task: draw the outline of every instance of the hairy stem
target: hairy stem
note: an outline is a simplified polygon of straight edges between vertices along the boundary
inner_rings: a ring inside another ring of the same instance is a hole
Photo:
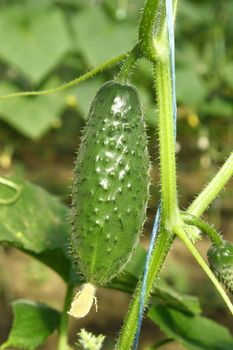
[[[182,218],[184,222],[185,223],[196,227],[202,231],[204,233],[208,235],[211,240],[215,245],[220,246],[222,243],[223,242],[221,237],[217,231],[210,225],[204,221],[199,218],[188,213],[182,213]]]
[[[232,152],[227,160],[223,165],[216,175],[214,177],[188,208],[187,212],[193,215],[198,217],[201,216],[211,203],[217,196],[221,190],[222,190],[233,174],[233,152]]]
[[[138,317],[140,301],[141,284],[141,280],[140,280],[137,287],[130,305],[128,312],[124,321],[124,324],[116,345],[115,350],[130,350],[134,339],[137,327],[138,321]],[[145,305],[147,305],[151,293],[157,277],[163,262],[171,246],[173,239],[172,237],[168,235],[166,231],[161,230],[149,265],[148,272],[148,276],[146,292],[145,297]]]
[[[157,97],[159,112],[159,135],[160,157],[161,190],[162,204],[162,223],[165,223],[172,227],[173,223],[179,219],[179,213],[177,201],[176,174],[175,154],[174,135],[173,107],[172,102],[172,95],[171,72],[170,64],[168,59],[164,60],[159,60],[154,68],[154,72],[156,84]]]
[[[153,62],[157,61],[156,60],[156,53],[153,40],[154,38],[154,29],[159,6],[159,0],[147,0],[145,3],[139,26],[139,45],[141,53],[144,57]]]
[[[63,312],[61,318],[59,330],[58,346],[58,350],[67,350],[69,349],[68,342],[67,337],[68,339],[68,320],[69,316],[67,312],[69,310],[72,299],[74,285],[70,283],[69,285],[68,283],[66,294],[64,303]]]
[[[4,95],[0,96],[0,100],[3,100],[15,97],[30,96],[39,96],[52,94],[58,92],[63,91],[76,85],[88,79],[110,67],[118,63],[127,57],[129,55],[126,53],[120,55],[108,60],[81,76],[69,82],[57,87],[45,90],[39,91],[30,91],[11,93]]]
[[[131,52],[130,52],[128,56],[125,60],[122,66],[120,71],[116,77],[116,80],[120,81],[118,82],[126,83],[128,80],[134,66],[136,62],[140,55],[139,54],[138,48],[137,44]]]

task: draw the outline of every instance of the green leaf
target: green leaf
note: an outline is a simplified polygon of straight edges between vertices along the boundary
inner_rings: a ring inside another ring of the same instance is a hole
[[[191,31],[193,31],[195,27],[199,29],[200,32],[200,28],[204,23],[204,25],[209,24],[209,26],[213,20],[214,22],[214,14],[213,7],[211,7],[211,3],[208,3],[208,1],[204,1],[199,4],[195,2],[189,1],[185,1],[182,5],[180,12],[181,21],[180,25],[184,29]]]
[[[233,87],[233,63],[231,62],[230,62],[226,64],[222,67],[223,72],[223,76],[226,83],[231,87]]]
[[[205,114],[212,116],[219,117],[232,117],[233,113],[232,103],[219,97],[214,97],[214,98],[201,106],[200,107],[200,111]]]
[[[147,126],[153,129],[154,129],[157,127],[158,121],[158,117],[156,108],[155,103],[156,102],[152,100],[150,94],[149,89],[144,87],[140,85],[136,85],[137,89],[139,92],[140,97],[142,104],[144,114]]]
[[[200,314],[201,312],[201,307],[198,298],[194,296],[190,295],[183,294],[178,292],[172,287],[168,285],[165,281],[160,279],[161,280],[158,280],[156,285],[155,292],[156,297],[154,299],[156,303],[161,303],[179,310],[192,314]]]
[[[198,75],[190,66],[189,68],[177,69],[176,79],[177,83],[177,98],[179,102],[183,103],[188,106],[193,107],[198,106],[202,103],[205,98],[207,94],[207,90],[205,85],[200,75]]]
[[[164,339],[163,339],[155,343],[155,344],[145,350],[155,350],[162,347],[162,346],[172,342],[174,341],[174,339],[168,338]]]
[[[129,293],[133,293],[134,290],[137,284],[138,280],[142,274],[143,273],[146,255],[146,253],[144,249],[141,245],[138,245],[132,257],[129,262],[126,266],[122,274],[116,278],[113,279],[110,283],[108,287]]]
[[[52,6],[36,6],[34,2],[27,2],[23,4],[14,4],[1,8],[0,17],[0,57],[8,63],[13,65],[21,71],[28,78],[35,83],[39,81],[52,69],[58,64],[62,57],[70,48],[70,40],[64,24],[64,20],[61,11]]]
[[[193,43],[188,42],[184,41],[179,47],[176,54],[176,58],[177,66],[178,66],[177,70],[182,69],[183,71],[184,67],[191,70],[197,71],[201,65],[202,69],[207,70],[208,67],[205,67],[205,63],[204,63],[202,58],[199,53],[197,47],[193,45]],[[198,11],[199,13],[199,8]]]
[[[131,259],[127,265],[126,266],[124,272],[128,273],[137,278],[141,278],[140,277],[144,270],[144,266],[146,257],[146,253],[144,249],[141,245],[138,245]]]
[[[187,349],[194,350],[233,350],[233,339],[229,332],[226,328],[207,318],[197,315],[190,315],[174,309],[160,305],[159,305],[149,310],[148,317],[155,323],[160,326],[161,330],[164,331],[167,336],[176,340]]]
[[[164,281],[160,279],[161,280],[157,280],[153,293],[152,302],[157,303],[163,304],[174,307],[179,310],[184,311],[191,314],[201,314],[201,309],[199,301],[197,297],[190,295],[182,294],[176,291]],[[145,250],[139,245],[136,250],[131,260],[126,266],[125,270],[119,277],[112,280],[109,286],[112,288],[132,293],[136,285],[138,280],[141,276],[144,270],[144,266],[145,262],[146,254]]]
[[[14,203],[6,205],[0,205],[0,243],[10,245],[20,249],[25,252],[39,259],[57,272],[66,280],[68,280],[71,266],[70,258],[67,251],[68,247],[70,226],[68,223],[68,209],[63,205],[53,196],[41,188],[28,182],[18,178],[10,179],[21,187],[21,193],[19,197]],[[1,184],[1,198],[7,198],[12,196],[12,190]]]
[[[1,347],[1,349],[8,349],[14,347],[21,349],[29,350],[33,350],[44,343],[46,340],[53,332],[58,327],[60,319],[60,313],[54,309],[44,304],[32,301],[22,299],[16,301],[12,303],[13,309],[14,318],[13,325],[9,337],[5,343]]]
[[[96,79],[86,81],[81,84],[71,91],[76,98],[77,102],[77,107],[81,112],[85,120],[87,116],[90,108],[91,103],[96,93],[100,87],[103,83],[103,79],[99,78],[94,78]]]
[[[157,280],[153,294],[153,301],[157,303],[162,303],[184,311],[193,314],[201,314],[201,309],[199,301],[197,297],[180,293],[170,286],[163,280]],[[142,246],[139,245],[136,250],[131,260],[126,266],[124,271],[124,275],[119,278],[123,282],[130,285],[135,287],[137,281],[143,273],[144,269],[145,261],[146,257],[146,253]],[[125,276],[130,275],[127,282]],[[133,275],[134,279],[131,278]]]
[[[55,126],[64,107],[66,102],[65,97],[65,93],[60,93],[46,96],[34,97],[19,97],[3,100],[0,103],[0,118],[9,124],[24,135],[35,140],[40,137],[52,127]],[[4,95],[11,92],[16,92],[19,90],[12,84],[4,82],[0,84],[0,94]],[[57,86],[62,83],[57,79],[53,79],[43,88],[48,88],[52,86]]]
[[[109,58],[130,50],[134,44],[135,35],[133,27],[128,23],[119,23],[111,21],[101,9],[97,7],[91,7],[87,10],[83,11],[72,17],[71,23],[75,36],[75,44],[77,49],[83,52],[90,66],[94,66]]]

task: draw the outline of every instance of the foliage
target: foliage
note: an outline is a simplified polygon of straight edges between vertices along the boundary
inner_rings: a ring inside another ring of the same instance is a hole
[[[132,49],[135,43],[139,14],[144,0],[129,1],[104,0],[99,2],[75,0],[44,0],[39,2],[24,0],[22,6],[16,1],[2,1],[0,7],[0,64],[2,72],[0,95],[18,91],[47,89],[59,86],[61,82],[73,79],[110,57],[124,53]],[[232,26],[231,15],[233,8],[232,3],[228,0],[221,4],[217,2],[184,0],[178,11],[177,32],[177,95],[179,106],[179,116],[185,116],[188,126],[193,128],[202,123],[201,133],[205,125],[216,117],[228,124],[232,113],[231,105],[233,93],[231,40]],[[166,168],[161,167],[162,196],[167,195],[171,200],[163,201],[164,209],[161,226],[161,237],[164,233],[170,237],[160,241],[154,252],[154,275],[150,279],[146,298],[152,297],[148,316],[169,337],[151,348],[157,348],[170,341],[176,341],[186,348],[193,350],[226,350],[233,347],[232,338],[226,328],[203,316],[198,298],[177,292],[164,281],[157,281],[154,289],[153,285],[174,238],[174,233],[187,243],[186,233],[182,231],[179,225],[169,230],[173,217],[179,217],[176,195],[175,167],[171,164],[175,160],[173,140],[173,130],[168,122],[168,142],[162,142],[160,132],[160,150],[165,146]],[[82,276],[73,268],[73,261],[69,251],[70,241],[69,209],[50,193],[19,176],[9,177],[21,190],[19,198],[0,207],[0,243],[6,246],[13,246],[39,260],[59,274],[68,285],[67,295],[71,296],[73,287],[82,283]],[[84,121],[91,101],[102,82],[113,77],[119,67],[115,67],[93,80],[88,80],[79,86],[51,95],[39,97],[22,97],[0,101],[0,117],[4,123],[35,142],[49,132],[50,128],[57,127],[63,117],[67,123],[69,114],[74,114],[77,122],[79,118]],[[13,303],[14,320],[8,339],[0,348],[4,349],[13,347],[32,350],[43,344],[54,330],[58,330],[61,343],[60,349],[69,348],[67,341],[67,312],[70,300],[67,296],[62,314],[46,305],[34,301],[20,300]],[[137,312],[140,288],[135,288],[143,271],[145,262],[145,251],[140,245],[122,274],[106,287],[132,293],[136,290],[129,312]],[[155,115],[153,81],[149,65],[141,59],[132,81],[138,89],[143,102],[149,133],[157,127],[161,112]],[[200,216],[231,176],[231,167],[225,168],[233,162],[231,155],[216,177],[216,182],[212,181],[203,192],[205,199],[198,205],[198,196],[187,212]],[[155,70],[156,80],[164,89],[168,81],[170,66],[160,62]],[[227,297],[189,240],[188,247],[196,259],[209,275],[226,301]],[[97,347],[102,345],[103,337],[93,338],[92,334],[81,331],[79,345],[87,346],[87,338],[98,342]],[[157,97],[160,109],[169,94],[157,88]],[[1,199],[8,199],[12,194],[11,189],[1,183]],[[121,334],[134,337],[133,327],[125,328],[128,323],[128,318]],[[164,189],[165,179],[174,183],[169,192]],[[213,229],[210,234],[217,235],[217,239],[221,239]],[[201,213],[191,212],[197,207]],[[137,321],[135,316],[133,320],[135,329]],[[221,160],[226,156],[222,151]],[[123,64],[121,72],[126,68]]]
[[[139,11],[143,5],[144,0],[122,2],[107,0],[94,4],[90,1],[36,1],[24,0],[24,6],[19,6],[16,0],[2,5],[0,20],[0,37],[2,44],[0,50],[1,65],[3,70],[0,89],[1,94],[12,91],[43,88],[59,85],[63,78],[71,79],[83,73],[88,67],[92,67],[108,58],[126,51],[132,47],[135,41]],[[212,2],[207,1],[199,2],[184,0],[178,11],[178,20],[176,26],[177,95],[179,104],[186,107],[185,112],[188,123],[192,123],[188,117],[193,114],[197,115],[201,122],[205,125],[206,118],[217,116],[227,120],[232,114],[231,104],[232,98],[232,54],[230,50],[231,16],[232,6],[230,0],[220,4],[217,0]],[[61,118],[63,111],[69,104],[66,93],[38,98],[27,98],[1,102],[0,114],[2,119],[28,137],[33,138],[39,138],[51,128],[57,125],[57,120]],[[155,127],[154,108],[154,100],[151,91],[152,83],[148,66],[141,62],[137,76],[133,79],[141,94],[149,126]],[[90,81],[69,92],[74,97],[72,101],[76,101],[73,106],[79,115],[86,115],[90,99],[102,82]],[[89,86],[94,89],[89,98],[85,93]],[[185,84],[191,80],[193,84]],[[101,50],[96,49],[101,45]]]
[[[41,188],[22,180],[14,178],[14,183],[21,187],[21,194],[18,200],[11,205],[1,206],[0,217],[1,217],[0,232],[0,243],[7,244],[16,247],[39,259],[57,272],[67,281],[69,280],[70,264],[68,251],[69,233],[69,225],[67,222],[68,212],[67,208],[63,205],[54,197]],[[2,186],[1,191],[2,198],[6,198],[10,195],[10,191],[6,186]],[[62,264],[59,263],[62,258]]]
[[[14,317],[14,321],[12,327],[9,337],[5,343],[1,347],[1,349],[8,349],[13,347],[16,348],[28,350],[32,350],[36,348],[40,345],[44,343],[50,334],[58,327],[60,319],[60,313],[48,306],[37,302],[26,300],[20,300],[20,299],[12,303]]]
[[[163,305],[158,305],[150,310],[148,315],[151,320],[160,326],[161,329],[165,332],[168,337],[178,341],[181,344],[187,349],[194,350],[230,350],[233,346],[233,339],[229,332],[225,328],[213,321],[199,315],[194,315],[186,314],[172,308],[161,306]]]

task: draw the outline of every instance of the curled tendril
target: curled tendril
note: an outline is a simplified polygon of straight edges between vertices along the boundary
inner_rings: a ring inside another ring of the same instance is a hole
[[[18,185],[12,181],[4,178],[2,177],[0,177],[0,184],[4,185],[14,190],[15,191],[14,195],[9,198],[0,198],[0,204],[3,205],[8,205],[14,203],[19,197],[21,193],[22,188]]]

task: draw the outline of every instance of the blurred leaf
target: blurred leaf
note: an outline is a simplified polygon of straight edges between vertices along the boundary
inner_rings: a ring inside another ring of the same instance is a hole
[[[155,290],[156,295],[155,302],[157,303],[159,299],[159,301],[166,305],[185,312],[187,313],[194,314],[200,314],[202,310],[199,301],[199,299],[195,296],[190,295],[182,294],[178,292],[172,287],[168,285],[165,281],[160,279],[157,282]]]
[[[138,280],[143,272],[145,263],[146,253],[144,249],[141,245],[138,245],[132,257],[121,274],[110,282],[109,287],[118,290],[123,291],[128,293],[132,293],[134,290],[138,281]]]
[[[1,8],[0,17],[0,55],[6,62],[15,66],[34,83],[39,81],[52,69],[56,66],[61,58],[70,48],[70,42],[68,34],[64,25],[62,14],[58,9],[52,6],[42,7],[44,6],[37,6],[32,2],[22,4],[16,4],[6,7]]]
[[[223,69],[223,77],[226,82],[229,86],[233,88],[233,62],[228,62],[230,63],[225,64],[222,69]]]
[[[60,313],[54,309],[44,304],[32,301],[22,299],[16,301],[12,303],[13,309],[14,318],[13,325],[9,337],[5,343],[1,347],[1,349],[6,349],[14,347],[21,349],[29,350],[33,350],[44,343],[50,334],[58,327],[60,319]]]
[[[149,107],[145,108],[145,117],[147,126],[153,129],[155,129],[157,127],[158,123],[158,116],[156,106],[147,106]]]
[[[82,51],[86,58],[90,66],[94,66],[109,58],[130,50],[134,44],[135,34],[132,26],[128,23],[119,23],[111,21],[101,9],[97,7],[90,7],[90,9],[81,12],[71,18],[71,23],[75,36],[75,44],[78,50]]]
[[[133,293],[138,281],[138,279],[131,275],[127,273],[124,273],[119,276],[111,280],[111,281],[107,286],[107,288],[109,288],[132,294]]]
[[[60,115],[65,105],[65,97],[64,93],[59,93],[46,96],[34,97],[18,97],[0,101],[0,118],[2,119],[24,135],[35,140],[40,137],[52,127],[54,126]],[[12,84],[4,82],[0,84],[0,94],[4,95],[11,92],[16,92],[19,90]],[[53,80],[43,88],[48,88],[52,86],[57,86],[62,83],[57,79],[53,79]]]
[[[157,302],[158,300],[168,305],[184,311],[189,312],[193,314],[199,314],[201,311],[200,303],[197,297],[183,294],[180,293],[175,290],[164,281],[159,278],[156,283],[154,290],[154,301]],[[125,268],[124,273],[127,273],[138,279],[140,278],[144,270],[145,261],[146,257],[146,253],[143,247],[139,245],[136,250],[132,258]]]
[[[146,253],[144,249],[141,245],[138,245],[131,259],[127,265],[126,266],[124,271],[128,273],[137,278],[139,278],[141,275],[144,269],[144,266],[146,257]]]
[[[53,196],[41,188],[21,179],[10,179],[22,188],[20,196],[15,202],[9,205],[0,205],[0,243],[10,245],[20,249],[25,252],[39,259],[53,269],[66,280],[68,280],[70,271],[71,263],[67,252],[69,239],[68,209],[63,205]],[[1,198],[7,198],[13,194],[10,189],[1,184]]]
[[[166,339],[164,339],[157,342],[155,344],[145,350],[155,350],[161,348],[162,346],[175,341],[173,340],[175,339],[168,338]]]
[[[122,21],[127,20],[131,20],[135,22],[135,23],[139,20],[140,10],[143,6],[144,4],[144,0],[129,0],[125,1],[125,0],[121,1],[117,0],[103,0],[104,5],[107,10],[108,13],[114,18]]]
[[[180,21],[177,21],[179,26],[179,22],[183,29],[191,31],[197,26],[200,31],[200,27],[203,25],[205,26],[213,23],[215,20],[213,8],[208,2],[208,1],[199,2],[191,1],[183,1],[180,10],[179,17]]]
[[[90,110],[90,106],[93,99],[99,89],[103,83],[103,79],[99,78],[94,78],[94,79],[86,81],[81,84],[74,89],[72,91],[72,95],[75,96],[77,103],[77,107],[81,112],[83,116],[84,119],[86,119],[89,111]]]
[[[163,280],[159,279],[156,283],[153,293],[153,297],[152,302],[157,303],[161,303],[175,308],[191,314],[201,314],[201,309],[199,301],[197,297],[180,293],[176,291]],[[133,292],[139,279],[144,271],[144,267],[146,255],[144,248],[139,244],[130,261],[126,266],[122,274],[118,277],[113,279],[108,287],[131,293]]]
[[[205,114],[207,115],[219,117],[232,117],[233,115],[233,104],[222,98],[218,97],[214,97],[214,98],[206,103],[205,103],[200,107],[200,111]]]
[[[226,328],[207,318],[197,315],[189,315],[175,309],[159,305],[150,309],[148,314],[149,318],[161,328],[169,338],[173,338],[174,339],[187,349],[194,350],[233,350],[233,339],[229,332]]]
[[[142,105],[143,111],[145,118],[146,123],[150,128],[155,129],[157,125],[158,118],[157,114],[156,105],[155,101],[152,100],[151,95],[149,89],[144,86],[137,84],[135,84],[136,87],[138,91]]]
[[[203,65],[205,64],[202,61],[200,54],[197,47],[191,43],[185,42],[180,45],[176,52],[176,59],[177,65],[180,67],[176,70],[182,69],[187,68],[191,69],[197,72],[198,66]],[[204,68],[207,70],[208,66]]]
[[[177,98],[179,102],[183,103],[188,106],[194,107],[200,105],[203,101],[205,98],[207,94],[207,90],[205,85],[203,81],[200,76],[196,73],[192,69],[188,67],[189,68],[178,69],[177,72],[176,76],[177,88]]]

